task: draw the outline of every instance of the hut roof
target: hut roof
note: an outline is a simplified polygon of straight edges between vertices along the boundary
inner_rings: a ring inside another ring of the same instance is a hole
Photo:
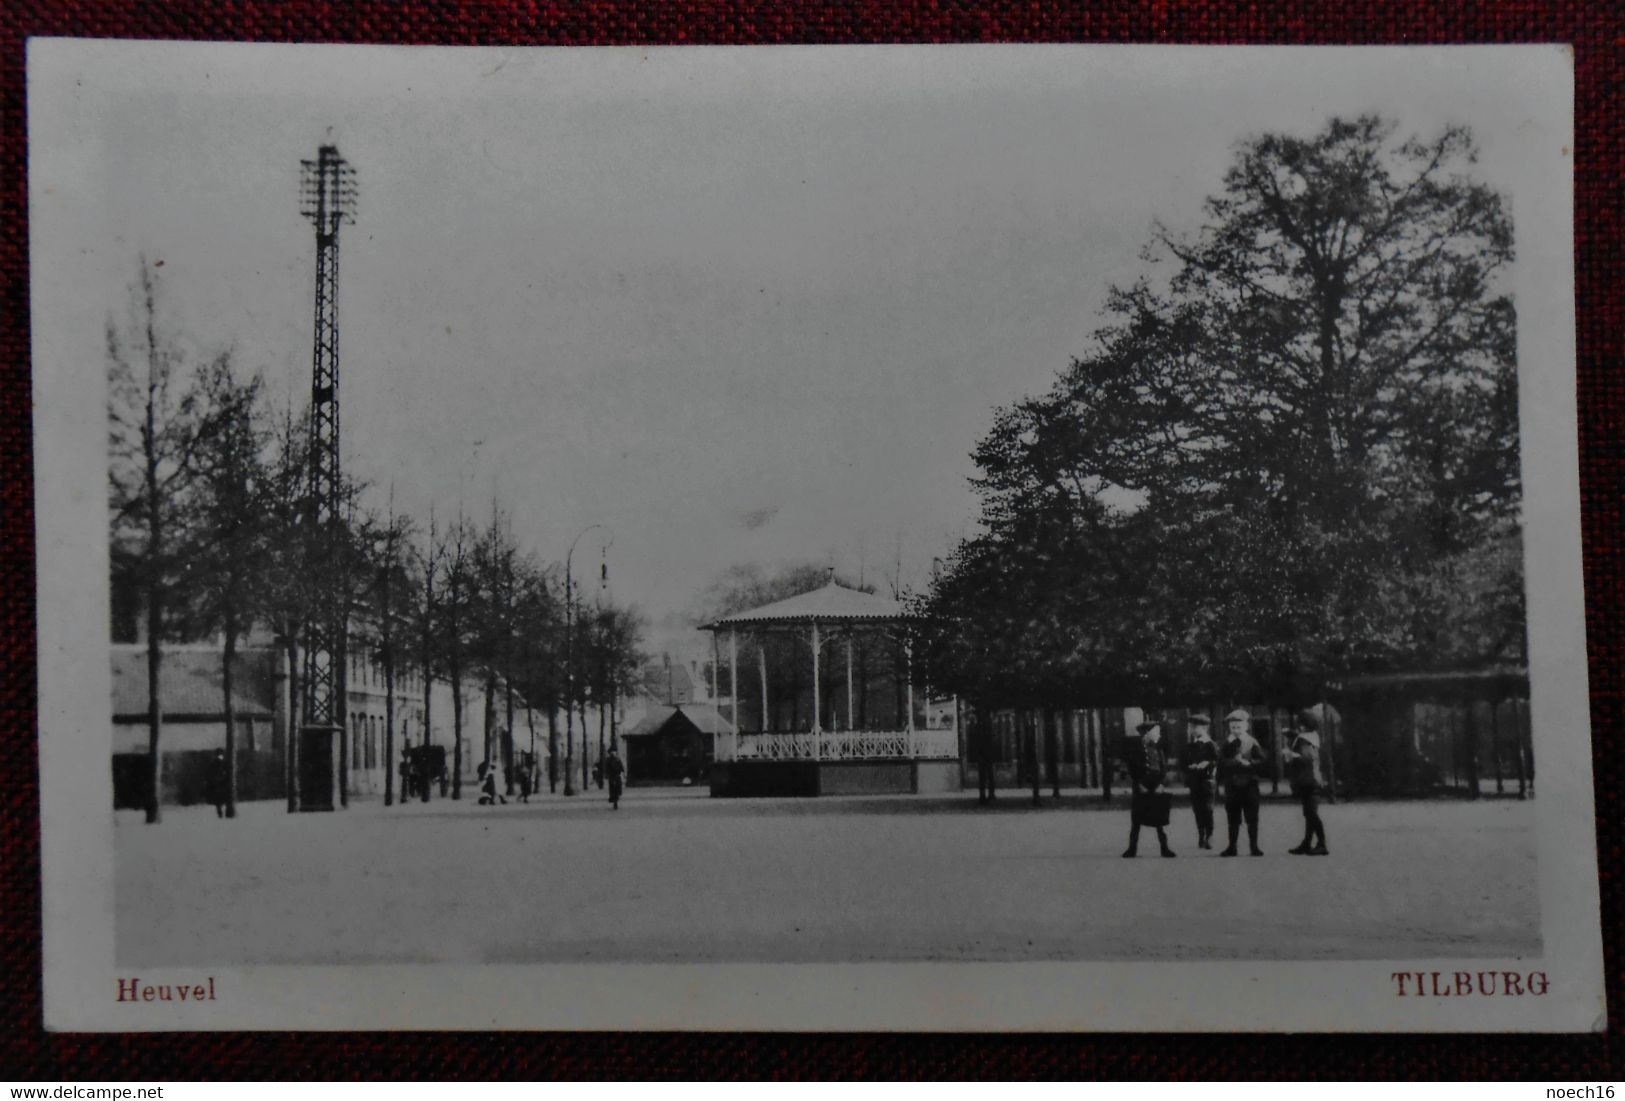
[[[652,705],[640,721],[627,731],[625,736],[633,737],[657,734],[675,717],[680,715],[704,734],[734,733],[734,726],[719,713],[715,706],[707,703],[694,703],[677,706]]]
[[[222,650],[215,648],[164,648],[161,667],[161,704],[166,719],[208,721],[223,719]],[[240,717],[270,719],[275,712],[277,659],[273,651],[247,648],[238,653],[234,666],[233,700],[235,713]],[[145,717],[148,711],[147,656],[145,645],[138,647],[116,646],[111,650],[112,711],[115,721],[134,721]]]

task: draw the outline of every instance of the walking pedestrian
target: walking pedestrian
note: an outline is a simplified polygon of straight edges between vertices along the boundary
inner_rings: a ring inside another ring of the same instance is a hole
[[[1302,809],[1305,830],[1302,842],[1288,852],[1300,855],[1328,855],[1325,831],[1319,812],[1319,796],[1322,786],[1320,762],[1321,750],[1318,719],[1311,711],[1303,711],[1298,716],[1299,730],[1284,758],[1294,795],[1299,799]]]
[[[478,800],[478,805],[494,805],[499,802],[505,805],[507,801],[498,789],[497,770],[486,762],[482,762],[478,767],[477,774],[482,794]]]
[[[616,748],[612,745],[608,751],[608,755],[604,762],[604,771],[608,781],[609,799],[613,809],[618,810],[618,805],[623,789],[624,764],[619,757]]]
[[[1188,736],[1181,760],[1198,829],[1198,848],[1210,849],[1214,826],[1213,803],[1213,787],[1218,756],[1218,748],[1210,738],[1210,720],[1205,714],[1195,713],[1187,719]]]
[[[519,785],[520,791],[519,802],[528,803],[531,794],[533,783],[533,770],[527,761],[519,770]]]
[[[1126,858],[1135,858],[1141,827],[1148,826],[1155,827],[1162,857],[1175,857],[1167,841],[1166,830],[1169,820],[1170,795],[1163,791],[1167,762],[1161,743],[1161,728],[1159,722],[1147,721],[1136,726],[1137,738],[1129,745],[1128,762],[1133,788],[1131,803],[1131,831],[1128,849],[1122,854]]]
[[[1218,770],[1224,784],[1229,844],[1219,855],[1226,857],[1236,857],[1240,827],[1245,819],[1251,855],[1263,856],[1258,844],[1258,824],[1260,800],[1258,768],[1265,762],[1265,756],[1257,741],[1249,734],[1250,714],[1244,709],[1239,708],[1226,715],[1227,739],[1219,753]]]
[[[414,771],[412,765],[412,749],[409,739],[404,739],[398,766],[401,786],[401,793],[400,798],[403,803],[412,798],[414,791]]]
[[[216,809],[217,817],[224,817],[228,786],[227,763],[224,750],[217,749],[209,762],[205,780],[206,798]]]

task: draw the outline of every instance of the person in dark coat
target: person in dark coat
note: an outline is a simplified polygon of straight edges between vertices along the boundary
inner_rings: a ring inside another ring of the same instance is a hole
[[[1131,833],[1128,847],[1123,856],[1128,859],[1136,856],[1141,825],[1151,825],[1156,831],[1162,857],[1174,857],[1166,836],[1165,800],[1155,798],[1163,787],[1168,762],[1161,744],[1161,728],[1158,722],[1143,722],[1136,727],[1137,736],[1128,747],[1128,765],[1133,787],[1131,802]]]
[[[398,766],[401,788],[400,798],[402,803],[408,800],[414,795],[414,772],[412,762],[412,749],[409,739],[404,739]]]
[[[498,789],[497,776],[497,770],[487,762],[482,762],[478,767],[477,773],[482,794],[478,800],[479,805],[493,805],[500,803],[506,805],[507,800]]]
[[[1187,719],[1188,735],[1181,759],[1199,835],[1198,848],[1210,849],[1214,826],[1213,803],[1213,788],[1219,749],[1210,738],[1210,721],[1205,714],[1195,713]]]
[[[224,817],[228,784],[226,755],[223,750],[216,750],[209,762],[205,785],[207,801],[215,807],[218,817]]]
[[[1263,750],[1249,732],[1250,714],[1244,709],[1236,709],[1226,716],[1228,732],[1226,741],[1219,751],[1218,772],[1224,784],[1229,844],[1219,855],[1226,857],[1237,856],[1237,843],[1242,822],[1246,823],[1251,855],[1263,856],[1258,844],[1258,823],[1260,800],[1258,769],[1266,760]]]
[[[624,764],[619,757],[615,747],[611,746],[608,751],[608,755],[603,764],[604,773],[608,781],[609,799],[613,809],[618,809],[618,804],[623,790]]]
[[[1299,799],[1304,817],[1305,831],[1303,841],[1289,852],[1300,855],[1329,855],[1324,826],[1319,813],[1319,795],[1322,787],[1321,768],[1321,749],[1318,720],[1312,712],[1304,711],[1298,717],[1299,728],[1291,746],[1283,756],[1294,795]]]

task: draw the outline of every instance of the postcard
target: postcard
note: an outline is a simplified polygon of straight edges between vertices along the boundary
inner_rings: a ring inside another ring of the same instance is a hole
[[[343,1029],[1130,1031],[1592,1031],[1605,1019],[1588,711],[1576,445],[1571,52],[1559,46],[1336,48],[1031,45],[505,49],[34,39],[27,57],[46,1026],[56,1030]]]

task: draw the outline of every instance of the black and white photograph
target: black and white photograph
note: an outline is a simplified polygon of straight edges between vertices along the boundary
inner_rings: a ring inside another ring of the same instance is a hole
[[[884,47],[488,49],[33,40],[28,61],[46,1023],[64,1029],[341,1028],[1584,1031],[1604,1026],[1575,440],[1570,54],[1560,47]]]

